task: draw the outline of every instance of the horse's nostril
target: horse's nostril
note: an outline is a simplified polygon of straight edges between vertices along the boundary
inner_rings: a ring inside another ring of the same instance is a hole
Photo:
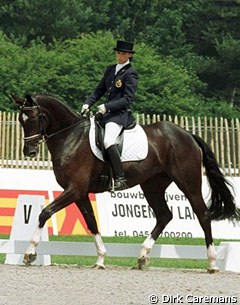
[[[25,156],[32,158],[36,157],[37,153],[38,155],[38,150],[37,146],[33,145],[25,145],[23,149],[23,152]]]
[[[36,152],[30,152],[29,156],[32,158],[36,156]]]
[[[24,155],[31,158],[35,157],[37,155],[37,151],[33,150],[29,151],[28,150],[24,150]]]

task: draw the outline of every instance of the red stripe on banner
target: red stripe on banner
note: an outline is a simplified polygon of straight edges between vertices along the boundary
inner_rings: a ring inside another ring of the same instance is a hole
[[[87,226],[85,221],[81,213],[74,203],[65,208],[66,214],[64,221],[59,233],[63,235],[71,235],[77,220],[79,220],[85,231],[88,232]]]
[[[15,210],[15,208],[0,208],[0,216],[14,216]]]
[[[49,235],[53,235],[53,228],[52,227],[48,227],[48,233]]]
[[[0,198],[17,198],[19,194],[34,195],[44,195],[47,200],[48,198],[48,193],[47,191],[35,190],[16,190],[4,189],[0,189]]]
[[[90,201],[96,201],[96,195],[94,193],[90,193],[89,196]]]
[[[11,232],[11,226],[0,226],[0,234],[10,234]]]
[[[61,191],[53,191],[54,200],[55,199],[63,192]]]

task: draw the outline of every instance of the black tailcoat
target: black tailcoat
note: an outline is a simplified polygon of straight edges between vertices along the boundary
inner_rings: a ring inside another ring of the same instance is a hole
[[[132,68],[131,64],[126,64],[115,76],[115,71],[116,65],[112,65],[107,67],[103,77],[99,83],[93,94],[88,97],[85,103],[91,106],[96,102],[107,92],[108,101],[105,105],[107,112],[103,117],[103,123],[114,122],[121,125],[125,127],[133,121],[133,118],[128,110],[132,101],[137,88],[138,76],[136,71]]]

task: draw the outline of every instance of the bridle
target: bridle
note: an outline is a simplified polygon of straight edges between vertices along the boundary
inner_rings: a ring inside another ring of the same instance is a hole
[[[24,103],[21,107],[21,109],[24,113],[28,111],[32,111],[37,110],[38,122],[39,122],[38,131],[36,134],[27,137],[23,137],[24,140],[26,144],[33,141],[37,142],[39,144],[43,141],[47,142],[49,139],[79,124],[85,122],[89,118],[84,116],[72,124],[57,131],[50,134],[46,133],[45,125],[44,123],[46,119],[46,115],[45,113],[41,111],[41,109],[39,105],[29,106],[25,106]]]
[[[29,111],[34,112],[36,109],[37,111],[38,120],[39,124],[38,129],[38,133],[35,134],[27,137],[23,137],[24,140],[26,144],[33,141],[40,143],[45,139],[45,136],[46,134],[44,122],[45,118],[45,113],[41,112],[39,105],[31,106],[26,106],[23,104],[24,105],[20,108],[23,112],[24,113]]]

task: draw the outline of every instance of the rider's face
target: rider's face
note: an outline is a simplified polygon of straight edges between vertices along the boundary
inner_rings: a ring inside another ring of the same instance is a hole
[[[126,52],[116,51],[116,55],[117,63],[119,64],[123,64],[129,60],[129,58],[133,55],[130,53]]]

